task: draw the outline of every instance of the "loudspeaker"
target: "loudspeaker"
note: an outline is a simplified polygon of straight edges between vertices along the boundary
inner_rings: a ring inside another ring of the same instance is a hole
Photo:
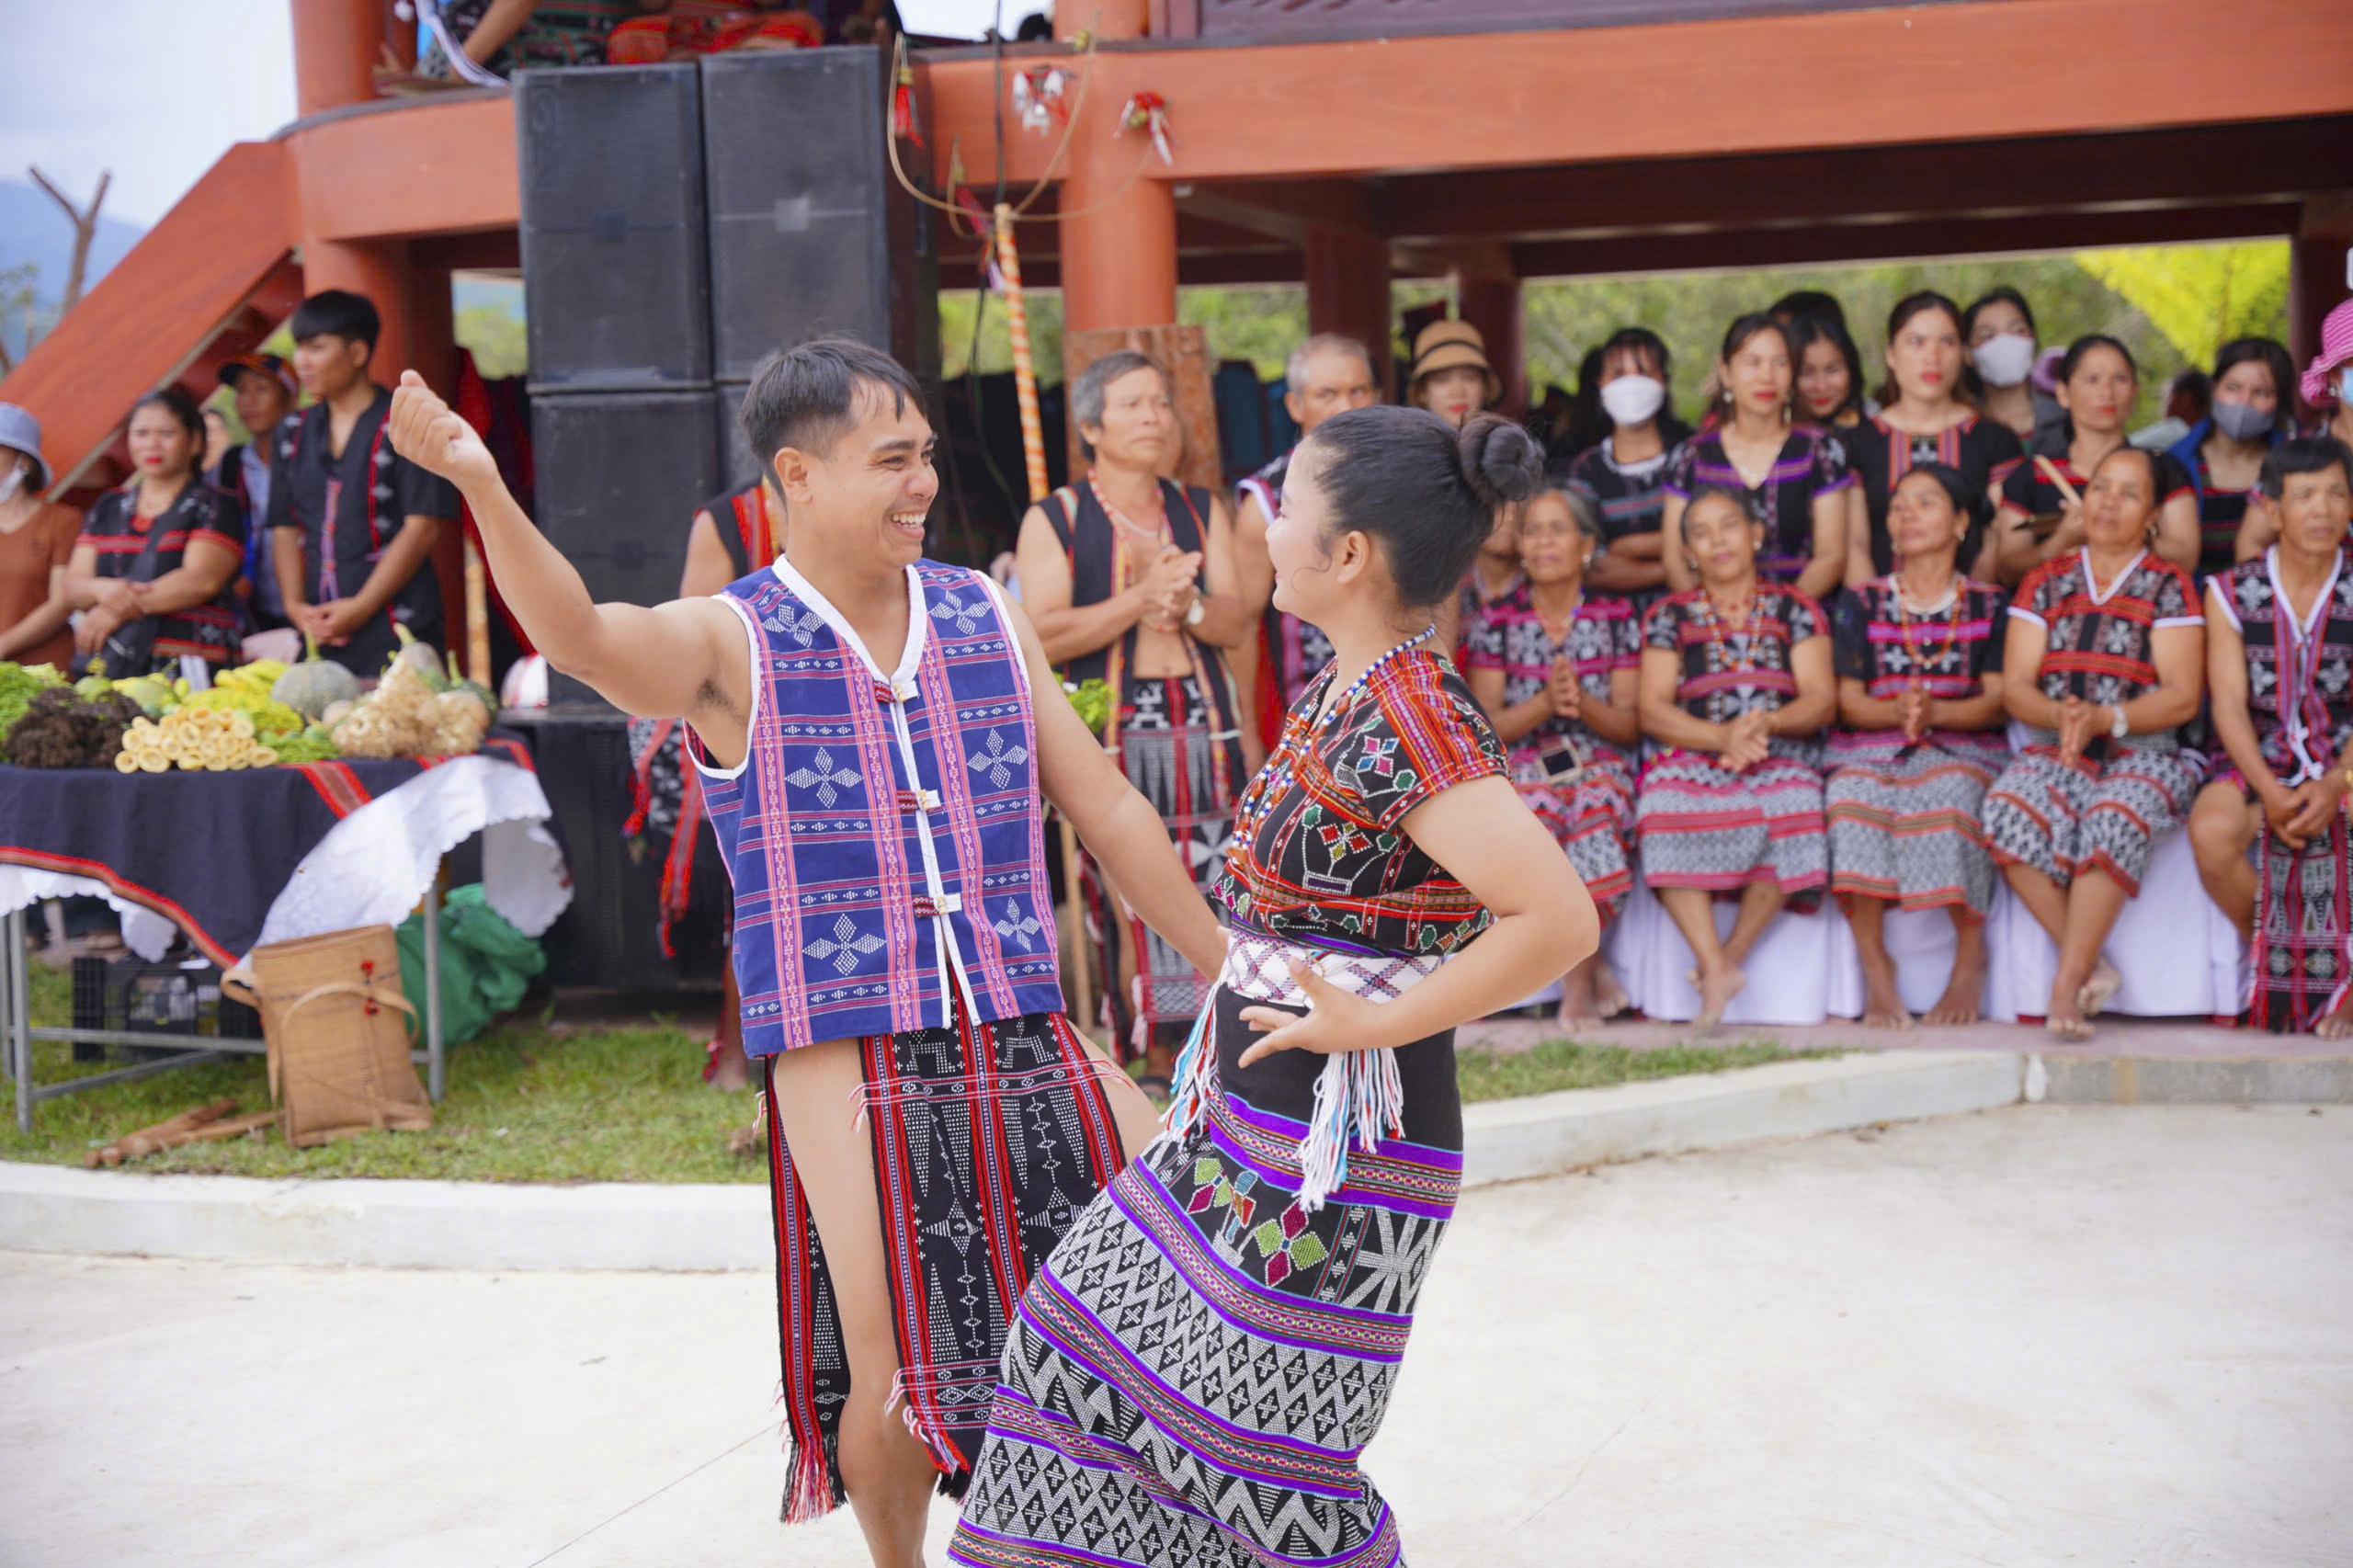
[[[842,48],[712,55],[702,61],[704,161],[708,182],[714,377],[745,381],[768,352],[830,333],[847,333],[891,353],[929,386],[938,368],[937,257],[934,218],[899,186],[889,163],[890,55],[881,49]]]
[[[698,70],[689,63],[521,73],[515,94],[521,182],[520,251],[525,278],[530,384],[533,390],[656,389],[706,383],[710,377],[708,265]]]
[[[672,392],[585,393],[535,397],[530,403],[539,526],[580,573],[594,599],[653,606],[676,598],[694,510],[720,489],[718,441],[709,391]],[[553,705],[603,704],[587,688],[560,675],[551,676],[551,700]]]
[[[713,390],[714,411],[721,458],[721,490],[732,491],[754,483],[761,477],[758,462],[743,433],[739,414],[748,385],[742,382],[722,382]]]

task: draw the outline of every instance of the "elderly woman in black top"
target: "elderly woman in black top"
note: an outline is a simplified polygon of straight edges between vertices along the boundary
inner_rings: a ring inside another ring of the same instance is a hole
[[[204,449],[205,429],[197,403],[176,386],[151,393],[134,405],[127,437],[137,474],[128,484],[103,496],[91,509],[65,574],[67,604],[83,613],[75,635],[78,653],[102,663],[107,676],[120,678],[163,669],[177,675],[184,659],[216,667],[234,662],[239,640],[232,586],[243,560],[247,521],[235,500],[203,482],[197,468]]]

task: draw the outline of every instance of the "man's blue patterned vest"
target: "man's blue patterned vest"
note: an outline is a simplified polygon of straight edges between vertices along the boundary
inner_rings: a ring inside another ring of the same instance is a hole
[[[1043,845],[1030,689],[1021,652],[986,578],[926,560],[909,570],[910,629],[898,670],[885,676],[843,618],[782,559],[723,590],[752,635],[756,680],[745,763],[732,775],[703,769],[710,816],[734,886],[733,952],[746,1052],[757,1057],[830,1040],[953,1026],[953,995],[961,992],[975,1022],[1063,1010]]]

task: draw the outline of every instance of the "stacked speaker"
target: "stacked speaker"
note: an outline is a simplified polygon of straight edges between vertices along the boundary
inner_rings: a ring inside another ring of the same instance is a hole
[[[713,56],[698,62],[522,74],[517,92],[524,267],[538,519],[600,600],[655,604],[676,596],[695,506],[758,476],[734,417],[754,369],[772,350],[837,331],[890,350],[930,387],[937,378],[937,261],[926,215],[898,184],[889,165],[887,56],[858,47]],[[595,705],[593,693],[559,678],[551,697],[562,705]]]
[[[889,164],[887,56],[871,47],[715,56],[699,62],[521,74],[516,93],[537,520],[600,601],[655,605],[677,596],[695,508],[758,477],[735,416],[752,373],[767,353],[826,333],[846,332],[893,353],[929,389],[937,384],[937,267],[929,222],[896,182]],[[553,676],[550,712],[536,722],[541,769],[572,862],[577,896],[551,941],[556,983],[639,987],[675,983],[676,972],[654,946],[654,895],[660,857],[627,854],[620,829],[629,811],[629,758],[619,715],[585,685]]]

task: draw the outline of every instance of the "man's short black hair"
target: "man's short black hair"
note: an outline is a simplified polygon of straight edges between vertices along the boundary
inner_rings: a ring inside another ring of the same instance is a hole
[[[331,335],[365,344],[373,352],[381,335],[381,317],[375,305],[363,295],[342,290],[328,290],[306,298],[298,307],[290,324],[290,335],[298,343],[321,335]]]
[[[2257,486],[2265,496],[2276,502],[2284,494],[2285,480],[2291,475],[2321,472],[2334,466],[2339,470],[2349,484],[2353,484],[2353,450],[2333,435],[2324,434],[2289,438],[2271,448],[2264,460]]]
[[[829,335],[770,354],[756,369],[739,410],[739,425],[764,473],[772,483],[779,483],[773,470],[774,454],[785,447],[825,457],[835,441],[857,423],[861,385],[878,398],[887,395],[894,415],[902,414],[910,403],[923,408],[923,394],[911,372],[889,355],[848,335]]]

